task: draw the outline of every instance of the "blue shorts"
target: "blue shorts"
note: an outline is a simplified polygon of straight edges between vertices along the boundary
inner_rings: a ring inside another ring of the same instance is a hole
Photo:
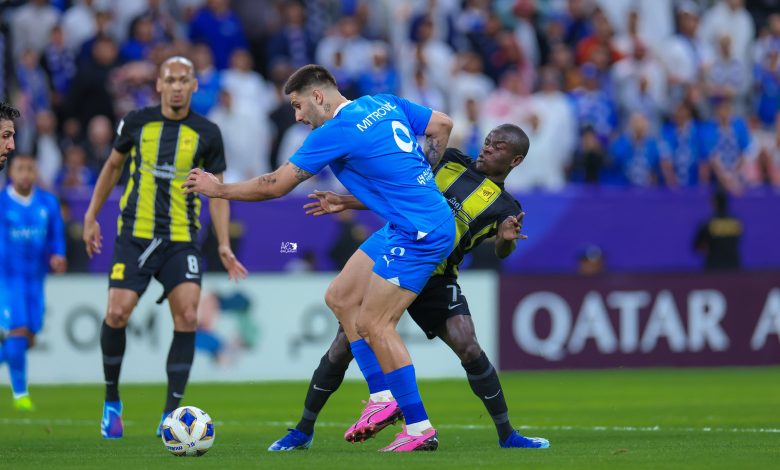
[[[360,247],[374,262],[373,272],[392,283],[419,294],[438,265],[452,252],[455,242],[455,226],[454,221],[450,219],[445,222],[421,239],[417,240],[414,235],[400,230],[388,224],[369,237]]]
[[[0,281],[0,290],[6,291],[0,300],[0,326],[8,330],[25,327],[36,335],[42,329],[44,312],[44,295],[43,280],[33,279],[28,279],[21,277],[8,277]]]

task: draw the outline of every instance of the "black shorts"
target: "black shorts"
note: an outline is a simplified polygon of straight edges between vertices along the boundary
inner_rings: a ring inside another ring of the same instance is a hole
[[[432,276],[414,302],[407,309],[411,317],[423,331],[430,340],[437,336],[435,332],[440,327],[450,318],[459,315],[470,315],[468,303],[459,286],[456,279],[439,276]]]
[[[201,285],[200,250],[197,244],[192,242],[174,242],[161,238],[143,239],[125,235],[119,235],[115,242],[111,270],[109,274],[109,287],[129,289],[137,292],[139,296],[143,294],[153,276],[162,284],[164,291],[162,296],[158,302],[165,298],[178,285],[185,282],[191,282]]]

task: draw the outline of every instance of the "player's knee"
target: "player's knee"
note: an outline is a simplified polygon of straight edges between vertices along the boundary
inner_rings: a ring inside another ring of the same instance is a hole
[[[478,359],[482,354],[482,350],[479,344],[475,341],[469,340],[471,341],[465,341],[454,344],[455,351],[462,363],[469,363],[474,361]]]
[[[105,320],[107,325],[112,328],[123,328],[127,326],[132,310],[124,308],[120,306],[114,305],[109,305],[106,314]]]
[[[197,327],[197,308],[188,308],[177,314],[174,319],[175,327],[176,331],[195,331]]]
[[[347,365],[353,358],[349,345],[349,341],[343,331],[340,331],[332,343],[328,352],[328,357],[331,363],[342,365]]]
[[[345,290],[331,284],[326,291],[325,297],[325,301],[329,308],[340,318],[346,312],[355,306],[355,300],[350,298],[348,294]]]

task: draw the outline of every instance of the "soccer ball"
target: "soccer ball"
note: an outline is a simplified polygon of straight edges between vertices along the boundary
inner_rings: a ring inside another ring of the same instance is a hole
[[[162,440],[167,450],[177,456],[200,456],[206,453],[213,444],[215,436],[214,426],[211,417],[201,409],[193,406],[184,406],[178,408],[167,415],[162,426]]]

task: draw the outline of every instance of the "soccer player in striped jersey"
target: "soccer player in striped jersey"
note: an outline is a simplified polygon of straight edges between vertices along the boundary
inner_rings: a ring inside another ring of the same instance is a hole
[[[434,171],[436,184],[448,202],[456,219],[456,245],[451,254],[438,266],[420,294],[408,308],[410,315],[430,339],[438,337],[448,345],[461,361],[471,387],[494,421],[501,448],[546,448],[550,444],[545,438],[525,438],[511,426],[504,395],[495,369],[479,345],[466,299],[457,283],[458,269],[465,255],[486,239],[496,236],[495,254],[503,259],[516,249],[516,240],[527,238],[521,232],[524,214],[519,203],[503,189],[503,182],[510,171],[522,162],[529,148],[528,136],[518,127],[508,123],[493,129],[486,138],[479,157],[473,160],[456,149],[447,148],[441,162]],[[268,451],[283,451],[309,448],[312,443],[316,418],[330,396],[340,385],[353,356],[346,336],[340,326],[335,339],[313,374],[306,397],[302,417],[296,426],[269,447]],[[345,433],[345,440],[359,443],[373,436],[402,417],[401,411],[388,389],[370,394],[367,410]],[[355,196],[318,192],[309,196],[318,200],[304,206],[308,213],[317,216],[352,209],[366,209]],[[367,240],[359,249],[370,253],[383,236],[384,228]]]
[[[197,88],[193,65],[188,59],[176,56],[168,59],[161,65],[155,87],[161,96],[161,105],[129,112],[119,124],[113,149],[98,178],[90,204],[84,218],[84,239],[89,257],[102,251],[102,237],[97,217],[107,198],[121,176],[126,160],[130,158],[130,176],[120,202],[121,214],[117,223],[117,231],[109,280],[108,306],[101,332],[101,346],[106,389],[101,432],[104,438],[113,439],[123,437],[122,408],[118,386],[121,365],[125,348],[127,323],[137,303],[153,276],[162,284],[164,290],[160,301],[167,297],[174,324],[174,334],[167,361],[168,386],[163,416],[178,407],[186,386],[195,351],[195,335],[201,280],[200,249],[197,237],[201,202],[198,196],[182,194],[180,188],[192,168],[203,167],[221,179],[226,167],[221,133],[216,125],[190,109],[192,95]],[[244,278],[247,271],[234,255],[229,244],[229,206],[226,200],[214,200],[208,205],[218,240],[220,258],[231,279]]]

